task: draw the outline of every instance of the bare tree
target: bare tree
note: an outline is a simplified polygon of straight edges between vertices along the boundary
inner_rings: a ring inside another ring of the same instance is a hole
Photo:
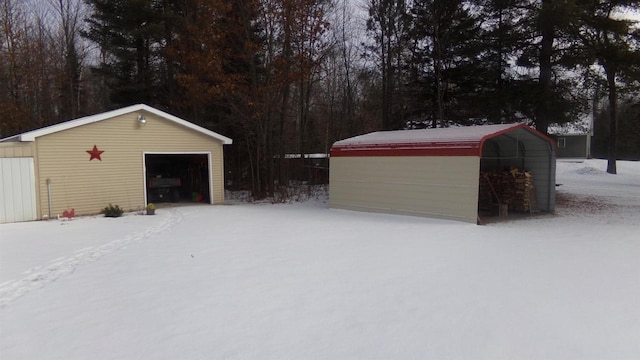
[[[0,50],[0,93],[0,122],[2,135],[11,135],[19,132],[36,128],[44,124],[44,120],[49,116],[52,105],[51,88],[51,62],[50,45],[47,40],[48,30],[41,19],[29,17],[25,3],[20,0],[3,0],[1,4],[0,31],[2,40]]]
[[[377,54],[382,76],[382,127],[386,130],[396,129],[402,127],[402,121],[398,121],[398,117],[394,115],[394,106],[400,101],[397,97],[398,91],[399,76],[405,37],[409,21],[407,4],[406,0],[370,0],[368,4],[369,16],[367,28],[373,35],[377,45]]]
[[[83,21],[87,14],[86,7],[83,1],[71,0],[47,0],[50,7],[54,12],[55,16],[53,20],[58,32],[53,32],[52,39],[58,51],[60,66],[57,81],[61,104],[60,119],[65,120],[78,117],[81,113],[81,95],[80,86],[84,63],[87,53],[87,49],[83,45],[81,37],[79,36]]]
[[[8,135],[79,117],[84,100],[81,96],[80,88],[84,57],[86,53],[79,37],[80,24],[82,23],[84,6],[81,1],[69,0],[49,0],[45,2],[29,2],[22,0],[3,0],[0,4],[0,83],[0,116],[1,124],[0,133]]]

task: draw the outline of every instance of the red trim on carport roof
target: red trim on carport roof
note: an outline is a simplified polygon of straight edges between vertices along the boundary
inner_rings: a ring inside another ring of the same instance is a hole
[[[488,139],[499,136],[517,129],[523,128],[536,135],[552,143],[555,148],[555,141],[524,123],[519,123],[498,132],[485,135],[479,142],[474,141],[464,142],[447,142],[383,144],[373,144],[349,145],[333,147],[330,152],[330,157],[354,157],[377,156],[476,156],[481,157],[484,143]]]
[[[457,147],[453,147],[452,144],[438,144],[439,147],[429,148],[423,145],[419,146],[414,145],[409,147],[407,144],[390,144],[383,147],[377,146],[370,146],[366,147],[360,146],[355,146],[335,147],[331,149],[330,157],[354,157],[377,156],[467,156],[478,156],[477,143],[470,144],[466,143],[463,148],[459,143]]]
[[[531,129],[528,125],[524,123],[519,124],[494,133],[486,135],[480,140],[479,145],[479,152],[478,156],[482,157],[482,151],[484,144],[485,141],[491,138],[496,137],[514,130],[516,129],[525,127]]]
[[[485,141],[491,138],[496,137],[517,129],[523,128],[545,140],[551,143],[554,149],[557,154],[557,145],[555,141],[546,135],[542,133],[531,127],[525,123],[521,123],[514,126],[498,132],[491,134],[486,135],[481,139],[479,147],[479,152],[478,156],[482,157],[482,150]]]

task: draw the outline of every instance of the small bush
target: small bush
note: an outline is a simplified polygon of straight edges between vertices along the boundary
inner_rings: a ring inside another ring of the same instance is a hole
[[[102,210],[102,212],[105,216],[106,217],[119,217],[123,215],[124,211],[118,205],[114,205],[110,204]]]

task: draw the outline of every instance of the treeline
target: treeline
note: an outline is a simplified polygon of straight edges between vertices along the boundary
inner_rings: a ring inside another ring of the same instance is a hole
[[[527,121],[546,134],[550,126],[584,119],[592,111],[600,121],[599,128],[606,130],[609,162],[608,171],[615,174],[618,108],[619,101],[640,103],[638,92],[640,76],[640,32],[637,21],[631,20],[633,14],[640,16],[640,1],[574,0],[369,0],[369,15],[368,28],[375,40],[372,51],[377,57],[381,75],[383,128],[390,129],[406,127],[432,127],[447,126],[452,123],[464,124]],[[622,135],[636,142],[638,133]],[[609,119],[607,126],[600,124],[605,118]],[[606,118],[601,112],[605,107],[608,112]]]
[[[578,120],[597,102],[597,109],[608,109],[610,139],[606,140],[615,156],[617,101],[638,93],[638,27],[624,17],[627,11],[640,9],[640,1],[552,0],[370,0],[356,4],[346,0],[45,0],[0,0],[0,137],[131,104],[147,103],[235,139],[227,154],[228,183],[250,189],[256,198],[269,195],[287,182],[285,154],[326,153],[334,141],[373,130],[527,121],[546,133],[549,125]]]

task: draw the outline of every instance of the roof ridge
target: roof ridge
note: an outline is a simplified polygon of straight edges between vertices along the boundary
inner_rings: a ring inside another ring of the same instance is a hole
[[[232,139],[190,122],[168,113],[145,104],[136,104],[96,114],[86,116],[70,120],[60,123],[29,131],[6,138],[0,140],[0,142],[16,141],[23,142],[29,142],[34,141],[38,137],[66,130],[77,127],[94,123],[137,111],[145,111],[153,114],[216,139],[222,141],[223,144],[232,144]]]

